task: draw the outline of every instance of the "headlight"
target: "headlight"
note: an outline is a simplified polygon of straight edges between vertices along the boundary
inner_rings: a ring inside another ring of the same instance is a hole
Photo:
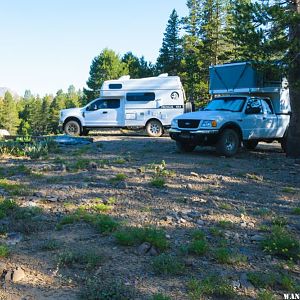
[[[171,123],[171,127],[174,127],[172,128],[177,127],[178,127],[178,120],[177,119],[173,119]]]
[[[208,128],[211,127],[217,127],[217,121],[215,120],[203,120],[201,126],[202,127]]]

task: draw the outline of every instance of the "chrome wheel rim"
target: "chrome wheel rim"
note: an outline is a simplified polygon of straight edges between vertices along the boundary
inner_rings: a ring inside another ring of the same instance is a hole
[[[233,151],[235,149],[236,143],[234,138],[233,135],[229,135],[226,139],[225,142],[225,146],[227,151]]]
[[[151,125],[150,123],[150,132],[154,134],[159,134],[160,132],[160,126],[157,124],[152,123]]]
[[[70,135],[74,135],[78,134],[78,128],[77,124],[73,123],[71,123],[67,125],[67,133]]]

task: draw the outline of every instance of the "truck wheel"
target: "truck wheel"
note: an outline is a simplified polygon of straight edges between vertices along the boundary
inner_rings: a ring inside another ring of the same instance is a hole
[[[216,149],[219,154],[224,155],[228,157],[230,157],[236,154],[238,150],[240,143],[240,139],[237,132],[235,130],[231,129],[225,129],[222,133],[217,143]]]
[[[246,149],[250,150],[254,150],[258,144],[258,141],[254,140],[249,140],[247,141],[243,141],[243,145]]]
[[[151,120],[147,123],[146,128],[147,134],[151,137],[160,137],[163,133],[163,127],[161,123],[157,120]]]
[[[72,136],[79,136],[81,133],[81,127],[79,122],[74,120],[69,120],[64,126],[64,130],[65,134]]]
[[[186,143],[178,141],[176,141],[176,144],[178,151],[183,153],[187,152],[191,152],[195,149],[196,145]]]

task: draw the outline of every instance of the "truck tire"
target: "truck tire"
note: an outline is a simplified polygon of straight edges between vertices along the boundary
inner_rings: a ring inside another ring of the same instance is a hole
[[[65,134],[72,136],[79,136],[81,133],[81,126],[79,122],[75,120],[70,120],[66,122],[64,126],[64,130]]]
[[[185,153],[187,152],[191,152],[195,149],[196,145],[191,144],[178,141],[176,141],[176,145],[179,152]]]
[[[235,155],[237,152],[239,148],[240,144],[240,139],[238,134],[235,130],[231,129],[225,129],[221,134],[217,143],[216,148],[216,149],[218,153],[227,157],[231,157]]]
[[[258,144],[258,141],[256,140],[246,140],[248,141],[243,141],[243,145],[246,149],[250,150],[254,150]]]
[[[156,120],[150,120],[146,125],[146,130],[147,134],[151,137],[158,137],[162,136],[163,132],[163,127],[160,121]]]

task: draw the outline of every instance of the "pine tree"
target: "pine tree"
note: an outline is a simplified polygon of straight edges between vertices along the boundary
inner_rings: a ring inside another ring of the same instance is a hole
[[[13,98],[11,94],[8,92],[6,92],[4,98],[3,102],[1,106],[0,117],[0,127],[1,127],[9,131],[10,134],[14,134],[17,132],[17,128],[20,122],[17,109],[16,103]]]
[[[97,98],[99,95],[99,91],[104,81],[106,80],[119,78],[120,76],[128,74],[128,69],[126,64],[122,62],[119,56],[112,50],[104,49],[98,56],[94,58],[90,67],[90,73],[89,71],[90,76],[87,82],[88,89],[90,90],[84,89],[84,92],[88,99],[91,100]]]
[[[203,42],[201,39],[201,26],[202,22],[201,9],[201,0],[188,0],[187,5],[190,13],[183,20],[186,33],[183,38],[183,50],[182,69],[180,73],[187,96],[188,100],[194,102],[198,105],[200,105],[208,99],[208,79],[206,67],[202,56]]]
[[[159,52],[160,53],[156,65],[158,72],[163,73],[167,73],[170,75],[177,75],[180,70],[182,57],[182,41],[180,37],[180,21],[177,13],[175,9],[174,9],[171,14],[165,31],[162,46]]]

